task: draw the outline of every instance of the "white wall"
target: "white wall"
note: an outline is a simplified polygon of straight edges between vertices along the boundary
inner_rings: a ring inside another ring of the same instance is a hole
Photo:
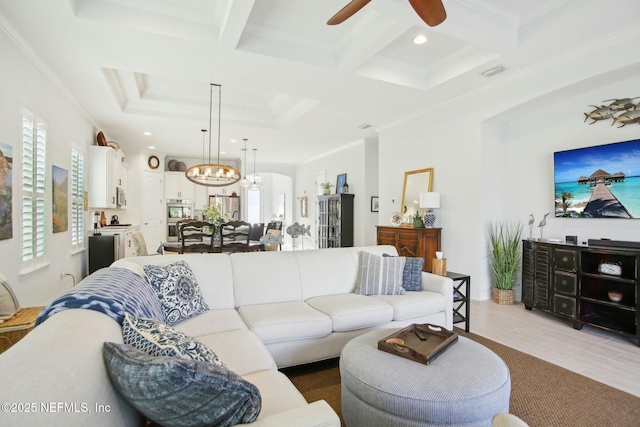
[[[367,244],[375,244],[377,219],[378,214],[370,212],[370,197],[377,194],[377,140],[363,139],[347,145],[343,149],[309,161],[298,167],[295,180],[296,184],[295,194],[296,200],[305,195],[309,198],[309,218],[301,218],[299,207],[295,209],[294,215],[297,221],[306,225],[311,225],[311,232],[314,242],[316,239],[316,221],[317,217],[316,196],[314,186],[316,173],[325,172],[325,179],[333,184],[332,193],[334,193],[338,174],[346,173],[350,194],[354,194],[354,246],[363,246]],[[310,242],[305,241],[305,247],[310,246]]]
[[[470,274],[472,278],[472,299],[488,299],[492,285],[487,262],[486,225],[491,220],[520,221],[525,227],[523,238],[529,235],[527,224],[529,215],[533,212],[537,224],[544,213],[550,212],[544,232],[544,238],[577,235],[580,242],[595,238],[640,241],[640,221],[634,220],[553,218],[553,152],[563,150],[640,138],[640,126],[634,125],[619,129],[606,123],[590,125],[583,122],[585,111],[607,99],[630,97],[640,94],[640,78],[621,80],[613,72],[594,77],[588,77],[579,83],[545,93],[535,92],[537,75],[532,75],[530,81],[515,79],[489,93],[480,91],[458,100],[445,109],[421,115],[380,133],[380,169],[381,223],[387,223],[391,213],[399,209],[404,171],[434,166],[433,190],[442,193],[441,209],[436,210],[437,219],[436,226],[443,228],[442,245],[447,261],[447,270]],[[536,227],[533,237],[540,237]],[[515,295],[521,295],[519,286]]]
[[[71,277],[60,278],[61,272],[73,274],[78,282],[82,277],[85,264],[85,251],[73,254],[71,250],[71,231],[52,234],[51,217],[51,169],[53,164],[70,172],[71,143],[75,144],[86,154],[86,146],[94,144],[96,131],[88,118],[73,104],[39,71],[4,33],[0,31],[0,53],[4,66],[0,68],[0,141],[13,147],[14,164],[13,169],[13,238],[0,241],[0,268],[6,275],[22,306],[35,306],[47,303],[64,290],[74,285]],[[48,127],[47,156],[47,189],[46,202],[47,224],[47,249],[46,258],[48,266],[26,275],[21,275],[21,155],[22,149],[21,110],[24,107],[46,122]]]

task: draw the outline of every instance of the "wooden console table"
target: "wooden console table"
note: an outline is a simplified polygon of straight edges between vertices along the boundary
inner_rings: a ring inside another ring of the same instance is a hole
[[[384,226],[377,226],[377,245],[393,245],[400,256],[413,257],[423,257],[425,261],[423,267],[423,271],[428,272],[432,272],[432,261],[435,257],[435,252],[441,250],[441,228],[423,228]]]

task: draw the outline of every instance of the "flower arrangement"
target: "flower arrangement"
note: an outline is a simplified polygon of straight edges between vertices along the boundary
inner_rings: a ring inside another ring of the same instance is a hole
[[[209,205],[204,207],[203,216],[207,221],[213,224],[217,227],[224,223],[228,222],[230,218],[228,213],[223,213],[220,204],[216,205]]]

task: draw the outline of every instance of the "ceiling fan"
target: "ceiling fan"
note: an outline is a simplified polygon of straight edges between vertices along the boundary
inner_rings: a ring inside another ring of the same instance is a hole
[[[443,22],[446,18],[446,12],[443,5],[442,0],[408,0],[411,5],[420,18],[428,25],[432,27],[436,26]],[[331,25],[336,25],[342,23],[356,13],[372,0],[352,0],[329,20],[326,24]]]

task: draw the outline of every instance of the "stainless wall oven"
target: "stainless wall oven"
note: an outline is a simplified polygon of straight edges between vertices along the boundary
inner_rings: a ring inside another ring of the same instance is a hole
[[[176,224],[178,220],[186,218],[193,218],[194,211],[193,210],[193,202],[189,200],[167,200],[167,241],[179,241],[179,231]]]

